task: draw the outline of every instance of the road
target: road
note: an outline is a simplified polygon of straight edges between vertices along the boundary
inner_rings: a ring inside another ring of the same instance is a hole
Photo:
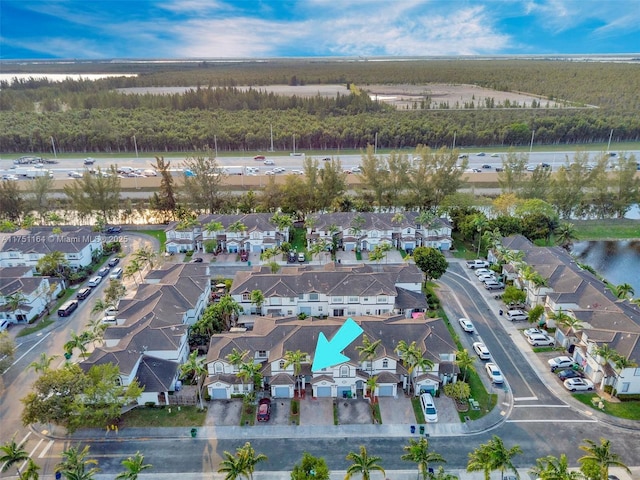
[[[533,352],[522,346],[523,340],[514,334],[514,327],[496,315],[497,304],[492,293],[485,292],[458,261],[451,261],[449,270],[440,281],[440,293],[446,313],[452,320],[465,346],[470,349],[473,341],[483,341],[502,370],[513,397],[513,404],[500,404],[496,407],[505,418],[505,422],[490,430],[475,435],[430,437],[430,448],[446,456],[448,469],[465,469],[468,452],[494,435],[500,436],[507,445],[520,444],[524,453],[516,458],[517,467],[530,467],[536,459],[546,455],[567,454],[571,464],[575,464],[582,452],[576,447],[586,438],[597,440],[602,437],[612,440],[612,449],[630,465],[640,465],[640,431],[621,429],[596,420],[565,401],[567,393],[552,382],[548,382],[532,365]],[[249,440],[257,452],[267,454],[269,461],[258,466],[257,471],[290,471],[305,451],[325,458],[331,470],[343,470],[349,465],[344,456],[362,444],[366,446],[369,453],[382,457],[382,463],[387,470],[406,470],[411,466],[400,459],[407,438],[308,437],[303,440],[263,437],[259,429],[242,430],[242,438],[231,440],[195,438],[153,438],[153,429],[146,438],[115,439],[116,433],[105,434],[105,439],[90,440],[91,456],[98,460],[102,478],[111,478],[121,470],[120,461],[138,451],[145,453],[145,461],[152,464],[154,474],[194,474],[217,471],[224,451],[232,451]],[[62,451],[75,443],[60,440],[54,441],[21,428],[17,439],[27,435],[28,450],[42,467],[42,472],[50,474]],[[473,320],[477,334],[469,335],[459,330],[455,319],[463,316]],[[33,356],[44,348],[50,352],[57,351],[61,342],[66,341],[66,335],[56,340],[47,338],[33,352]],[[3,405],[11,403],[14,409],[19,407],[13,390],[12,401],[3,398]],[[480,360],[477,365],[481,378],[486,381]],[[16,388],[16,383],[24,383],[13,381],[9,388]],[[34,375],[23,371],[21,375]]]
[[[303,169],[304,157],[285,154],[277,152],[265,155],[267,159],[273,161],[274,165],[264,165],[263,160],[257,161],[250,156],[217,157],[219,165],[226,167],[259,167],[262,174],[276,166],[282,167],[289,171],[293,169]],[[120,166],[129,166],[135,169],[150,169],[152,164],[155,164],[155,158],[146,156],[138,157],[133,156],[114,159],[104,158],[98,158],[92,168],[100,167],[104,170],[114,163]],[[574,157],[576,152],[531,152],[529,156],[529,163],[535,165],[542,163],[549,163],[554,170]],[[83,159],[75,158],[67,158],[62,156],[56,159],[59,163],[45,166],[42,168],[52,170],[55,178],[73,180],[67,175],[71,171],[84,171]],[[502,159],[507,153],[503,152],[496,157],[490,155],[468,154],[469,168],[476,168],[486,172],[495,172],[495,167],[502,166]],[[342,155],[338,154],[333,157],[340,160],[343,168],[348,170],[361,164],[362,155]],[[4,155],[0,159],[0,175],[13,172],[13,161],[16,157]],[[171,169],[182,169],[186,157],[166,158],[171,161]],[[602,153],[600,150],[587,152],[591,161],[595,162]],[[630,151],[625,154],[633,154],[640,159],[640,151]],[[493,167],[485,170],[480,167],[485,164]],[[323,156],[317,156],[318,161],[321,165]],[[19,168],[32,168],[28,165],[20,165]],[[389,155],[380,155],[381,158],[385,158]]]

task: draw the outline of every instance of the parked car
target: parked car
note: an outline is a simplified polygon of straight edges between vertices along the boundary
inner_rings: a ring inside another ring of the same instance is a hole
[[[461,327],[465,332],[469,333],[473,333],[476,331],[475,330],[474,326],[471,321],[465,318],[459,318],[459,323]]]
[[[491,380],[493,384],[500,384],[504,383],[504,379],[501,372],[496,364],[490,362],[485,365],[485,369]]]
[[[76,295],[76,299],[81,300],[83,300],[87,298],[91,293],[92,289],[88,287],[84,287],[84,288],[79,289]]]
[[[4,319],[1,320],[0,321],[0,332],[2,332],[8,329],[10,324],[10,323],[8,320]]]
[[[108,262],[109,267],[115,267],[119,262],[119,258],[115,257],[111,259]]]
[[[305,254],[302,252],[301,251],[298,255],[298,262],[302,263],[305,262]]]
[[[494,274],[492,273],[488,274],[482,274],[477,277],[479,281],[483,282],[486,280],[496,280],[496,278]]]
[[[471,260],[466,262],[467,267],[471,269],[484,268],[488,268],[489,266],[489,262],[484,260],[476,259],[478,260]]]
[[[548,360],[548,364],[552,372],[554,372],[557,370],[562,370],[572,368],[576,364],[571,357],[565,356],[559,356]]]
[[[567,370],[562,370],[556,373],[561,381],[563,381],[572,378],[584,378],[584,374],[581,372],[577,370],[571,369],[565,369]]]
[[[564,381],[564,387],[573,392],[578,391],[589,391],[594,390],[594,386],[593,382],[587,379],[583,378],[571,378]]]
[[[192,261],[194,263],[201,263],[203,262],[203,258],[201,257],[195,257],[197,258],[193,258]]]
[[[269,421],[270,417],[271,407],[271,400],[268,398],[261,398],[258,405],[257,418],[257,422],[265,422]]]
[[[295,252],[289,252],[288,255],[287,259],[288,263],[296,263],[297,261],[297,256]]]
[[[97,271],[97,275],[104,277],[108,275],[110,270],[111,269],[107,266],[104,266]]]
[[[480,268],[476,269],[474,273],[475,273],[476,277],[480,277],[482,275],[488,275],[493,274],[495,273],[491,270],[486,268]]]
[[[249,257],[249,253],[245,251],[243,251],[240,253],[240,257],[241,261],[246,262],[248,261]]]
[[[532,327],[534,328],[529,328],[524,330],[523,333],[526,337],[529,337],[530,335],[537,334],[544,334],[548,333],[544,330],[538,328]]]
[[[122,228],[119,226],[111,226],[113,227],[109,227],[106,229],[106,233],[111,234],[121,233],[122,232]]]
[[[475,352],[481,360],[488,360],[491,358],[490,353],[486,346],[483,343],[479,342],[474,342],[472,346]]]
[[[484,283],[484,287],[488,290],[498,290],[503,289],[505,288],[505,284],[501,282],[499,282],[495,280],[488,280],[483,282]]]
[[[420,397],[420,400],[426,422],[437,422],[438,418],[437,411],[434,400],[431,394],[427,393],[423,393]]]
[[[116,316],[118,311],[118,309],[114,306],[109,306],[104,312],[105,315],[108,316]]]
[[[100,283],[102,281],[102,277],[98,275],[93,277],[88,281],[87,285],[90,287],[97,287]]]
[[[528,320],[528,315],[523,310],[515,309],[516,310],[511,310],[507,311],[507,318],[511,321],[524,321]]]
[[[527,341],[533,346],[551,346],[555,345],[555,339],[547,335],[543,334],[533,334],[527,337]]]

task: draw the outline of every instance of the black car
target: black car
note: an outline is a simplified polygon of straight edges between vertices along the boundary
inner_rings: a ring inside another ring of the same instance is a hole
[[[584,374],[582,372],[571,369],[566,369],[566,370],[559,371],[558,376],[562,382],[563,381],[572,378],[584,378]]]
[[[77,300],[83,300],[87,298],[91,293],[92,289],[88,287],[87,287],[79,289],[76,296]]]
[[[113,227],[109,227],[106,229],[106,233],[113,234],[120,233],[122,232],[122,228],[119,226],[111,226]]]
[[[108,261],[108,266],[111,267],[115,267],[119,262],[119,258],[115,257]]]
[[[192,259],[192,262],[195,263],[201,263],[203,262],[203,258],[202,257],[199,257]]]
[[[110,269],[108,266],[100,268],[97,272],[97,275],[104,277],[108,275],[110,270]]]

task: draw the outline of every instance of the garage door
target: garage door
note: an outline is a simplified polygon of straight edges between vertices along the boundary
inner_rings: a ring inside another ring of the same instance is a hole
[[[338,398],[348,398],[351,393],[351,388],[349,387],[338,387],[337,390],[337,394]]]
[[[168,253],[174,253],[172,254],[178,253],[177,246],[175,245],[169,245],[171,246],[167,246],[167,249]]]
[[[326,398],[327,397],[331,397],[331,386],[327,386],[323,387],[321,386],[317,388],[317,396],[320,397]]]
[[[392,385],[386,385],[384,386],[380,386],[378,390],[378,396],[380,396],[384,397],[393,396],[394,392],[392,391],[394,390]]]
[[[435,394],[435,386],[431,385],[424,386],[424,385],[420,387],[420,393],[429,393],[433,395]]]
[[[254,245],[251,247],[251,251],[255,253],[260,253],[262,252],[262,248],[261,245]]]
[[[214,399],[227,399],[227,393],[225,388],[215,388],[211,390],[211,398]]]
[[[301,306],[300,309],[299,308],[301,314],[303,313],[307,315],[307,316],[311,316],[311,307],[303,306]]]
[[[276,398],[289,398],[289,387],[275,387],[275,389],[274,393]]]

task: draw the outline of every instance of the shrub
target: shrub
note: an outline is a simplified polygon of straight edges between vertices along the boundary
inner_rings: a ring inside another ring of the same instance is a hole
[[[613,386],[611,385],[605,385],[604,388],[604,392],[608,394],[612,394],[613,390]]]
[[[624,402],[631,401],[640,401],[640,394],[619,394],[618,393],[617,398]]]
[[[155,408],[156,406],[155,402],[149,401],[150,402],[145,402],[145,406],[149,408]]]
[[[204,248],[206,253],[213,253],[216,251],[217,247],[217,241],[212,239],[210,240],[206,240],[204,243]]]

